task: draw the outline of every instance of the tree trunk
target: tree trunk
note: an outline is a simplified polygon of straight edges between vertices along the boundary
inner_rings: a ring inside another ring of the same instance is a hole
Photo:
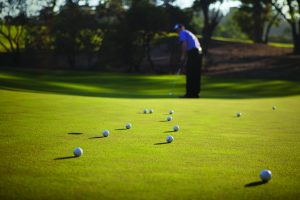
[[[21,63],[21,55],[20,51],[14,51],[13,53],[12,51],[13,62],[16,67],[19,67]]]
[[[294,54],[298,54],[299,56],[300,52],[300,36],[299,34],[295,40],[294,45]]]
[[[260,0],[255,0],[253,7],[253,17],[255,26],[254,31],[254,37],[253,39],[255,43],[261,43],[263,42],[262,38],[263,34],[263,27],[262,18],[261,20],[263,9]]]
[[[268,24],[266,30],[265,35],[264,42],[266,45],[269,41],[269,34],[272,27],[274,23],[278,17],[280,13],[278,11],[277,13],[271,20]]]
[[[294,54],[300,54],[300,34],[293,30],[292,33],[293,33],[293,37],[294,51],[293,49]]]
[[[208,14],[209,10],[208,6],[203,6],[202,11],[203,9],[204,21],[204,25],[202,33],[203,37],[203,44],[202,49],[204,54],[207,54],[208,45],[209,41],[210,40],[208,31],[209,25],[209,16]]]
[[[147,34],[146,37],[145,49],[146,53],[147,60],[149,63],[151,67],[152,71],[155,71],[154,67],[154,63],[151,56],[151,48],[150,44],[152,39],[152,34],[150,33],[151,34]]]
[[[287,0],[287,3],[289,8],[288,13],[290,14],[291,18],[292,19],[287,18],[287,17],[283,11],[283,8],[277,5],[276,2],[272,2],[272,4],[274,7],[284,18],[290,25],[292,30],[292,34],[294,47],[294,54],[300,54],[300,20],[295,17],[295,11],[292,5],[292,4],[291,0]],[[298,6],[298,11],[300,8],[300,0],[297,0]],[[298,30],[297,28],[298,26]]]
[[[70,55],[69,53],[67,57],[68,61],[68,62],[70,69],[75,69],[76,63],[76,57],[75,53],[70,53]]]

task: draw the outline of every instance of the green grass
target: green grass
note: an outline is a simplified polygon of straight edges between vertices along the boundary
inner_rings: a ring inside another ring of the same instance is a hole
[[[244,43],[253,44],[253,41],[252,40],[238,39],[232,38],[218,37],[212,37],[213,39],[221,41],[230,42],[237,42]]]
[[[239,39],[231,38],[217,37],[213,37],[213,39],[221,41],[230,42],[235,42],[244,43],[253,44],[253,41],[251,40],[247,40]],[[291,43],[283,43],[273,42],[269,42],[268,45],[276,47],[285,48],[294,48],[294,45]]]
[[[278,43],[270,42],[269,45],[272,46],[284,48],[294,48],[294,45],[293,44],[283,43]]]
[[[299,199],[300,175],[300,124],[300,82],[277,80],[254,80],[215,78],[205,77],[203,81],[203,99],[178,99],[167,95],[176,76],[132,75],[89,73],[70,73],[60,72],[52,73],[0,70],[0,147],[1,151],[0,166],[0,199]],[[271,169],[274,178],[268,183],[245,188],[245,185],[259,181],[259,173],[264,168]],[[177,95],[184,91],[184,77],[180,75],[176,88],[173,92]],[[78,146],[83,147],[84,155],[78,158],[71,158],[73,149]],[[166,122],[168,109],[174,109],[173,121]],[[173,135],[175,139],[172,144],[164,144],[166,135]],[[103,129],[110,129],[110,136],[106,138],[99,138]],[[144,108],[154,108],[154,114],[141,114]],[[129,130],[122,130],[127,122],[131,122],[134,127]],[[180,132],[170,132],[176,123],[181,127]],[[243,114],[239,119],[234,116],[238,111]],[[276,110],[272,110],[273,105],[277,106]]]

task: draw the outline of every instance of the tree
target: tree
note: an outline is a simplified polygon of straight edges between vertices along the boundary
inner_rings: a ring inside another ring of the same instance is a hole
[[[126,11],[123,6],[129,3],[122,0],[107,0],[99,3],[99,4],[96,8],[96,18],[98,26],[101,30],[101,35],[102,39],[100,44],[99,55],[99,66],[112,67],[116,67],[118,68],[127,66],[131,64],[132,48],[129,48],[133,45],[131,40],[132,36],[129,32],[126,20]]]
[[[238,12],[237,11],[234,17],[235,19],[238,23],[244,33],[248,35],[248,37],[256,43],[266,43],[268,39],[268,35],[272,25],[278,21],[278,15],[272,11],[271,5],[269,1],[270,0],[241,0],[242,5],[241,6]]]
[[[153,71],[155,71],[153,62],[150,54],[151,50],[151,43],[157,33],[159,33],[167,29],[167,22],[168,18],[162,7],[158,7],[146,1],[134,1],[131,7],[127,13],[127,20],[130,30],[132,30],[137,37],[137,41],[140,41],[140,45],[142,46],[144,53],[142,56],[141,61],[145,55],[147,59]]]
[[[280,0],[282,1],[276,0],[270,0],[270,1],[273,6],[281,15],[290,25],[291,27],[293,40],[294,48],[294,53],[296,54],[300,54],[300,7],[300,0]]]
[[[174,25],[179,23],[188,26],[192,20],[193,16],[193,11],[192,13],[191,9],[182,9],[177,6],[174,6],[169,3],[172,2],[174,1],[167,1],[168,3],[165,3],[162,5],[163,11],[167,16],[168,18],[168,30],[165,31],[167,31],[172,29],[173,27],[174,29]],[[189,28],[191,28],[190,26]]]
[[[0,36],[5,40],[0,40],[0,44],[6,52],[10,53],[13,55],[13,59],[16,65],[20,64],[20,56],[21,47],[23,40],[23,35],[26,23],[27,23],[26,8],[26,1],[22,0],[5,0],[7,1],[2,1],[0,5],[0,16],[2,16],[0,19]]]
[[[268,20],[265,30],[265,34],[263,42],[267,44],[269,41],[269,36],[272,26],[274,25],[278,26],[280,22],[280,21],[279,17],[280,13],[276,11],[274,12],[276,13],[270,12],[269,22]]]
[[[203,13],[204,21],[204,25],[202,33],[203,41],[203,50],[205,54],[207,52],[207,48],[211,40],[211,38],[215,29],[220,22],[223,16],[219,8],[212,8],[212,5],[218,2],[222,4],[223,0],[195,0],[193,6],[193,7],[195,10]]]
[[[98,34],[97,24],[94,16],[90,9],[85,10],[84,7],[79,7],[78,3],[74,3],[72,0],[68,0],[65,5],[61,8],[60,12],[55,16],[50,32],[54,40],[54,48],[55,52],[59,54],[66,55],[69,64],[72,69],[76,66],[76,60],[78,53],[86,51],[96,51],[98,43],[98,40],[94,40],[94,36]]]
[[[54,12],[55,7],[57,4],[57,0],[47,0],[49,1],[44,1],[44,5],[40,5],[39,15],[32,17],[26,27],[25,42],[25,47],[27,51],[48,51],[53,49],[53,44],[52,46],[53,38],[53,37],[50,32],[53,21],[56,15],[55,10]]]
[[[162,7],[158,7],[153,2],[155,1],[141,0],[132,0],[129,2],[129,8],[120,15],[120,17],[116,18],[106,15],[102,20],[103,22],[108,20],[112,22],[105,31],[100,52],[101,60],[106,59],[106,62],[113,66],[128,66],[131,71],[140,71],[140,65],[145,56],[153,71],[155,71],[154,64],[150,54],[152,42],[156,34],[166,30],[167,22],[167,16]]]
[[[249,39],[248,36],[241,31],[240,27],[234,18],[235,13],[240,11],[239,10],[238,8],[231,8],[229,12],[224,16],[222,22],[220,23],[216,29],[215,34],[215,36],[219,36],[221,37],[238,39],[242,40]]]

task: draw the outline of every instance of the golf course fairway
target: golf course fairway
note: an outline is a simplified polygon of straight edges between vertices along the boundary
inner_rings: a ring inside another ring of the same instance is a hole
[[[203,77],[201,99],[181,99],[176,97],[184,93],[184,76],[164,75],[135,75],[75,72],[70,73],[58,72],[45,74],[41,72],[0,70],[0,77],[0,199],[227,199],[300,199],[300,82],[284,80],[258,80],[211,77]],[[268,168],[272,173],[272,179],[266,183],[260,181],[259,173]],[[83,148],[83,156],[73,157],[73,150],[77,147]],[[174,110],[172,121],[167,121],[169,110]],[[173,143],[165,143],[168,135],[175,137]],[[102,137],[102,131],[107,129],[111,132],[108,137]],[[144,114],[143,109],[154,109],[153,114]],[[180,131],[173,132],[173,125],[180,125]],[[133,128],[125,129],[126,123],[131,123]],[[241,112],[241,117],[236,117],[237,112]]]

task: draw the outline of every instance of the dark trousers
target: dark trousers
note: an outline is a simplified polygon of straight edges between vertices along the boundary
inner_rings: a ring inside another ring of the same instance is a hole
[[[200,92],[201,86],[201,78],[202,58],[202,53],[200,53],[198,49],[192,49],[187,52],[187,57],[186,76],[186,96],[189,97],[198,97]]]

